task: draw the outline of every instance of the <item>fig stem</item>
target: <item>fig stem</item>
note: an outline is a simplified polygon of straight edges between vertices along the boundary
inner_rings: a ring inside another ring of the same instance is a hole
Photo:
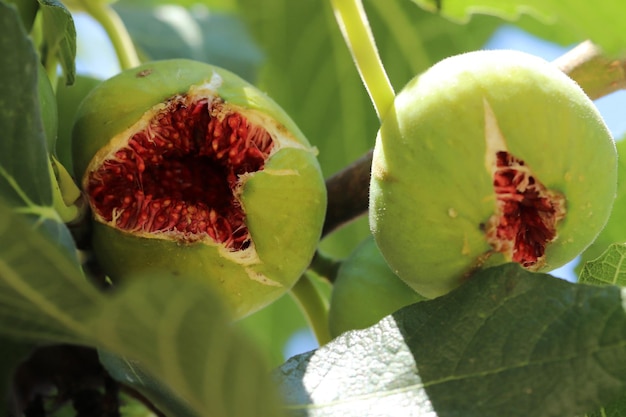
[[[378,116],[381,120],[394,101],[395,94],[378,52],[372,32],[361,0],[331,0],[333,11],[339,27],[352,56],[361,78],[372,101]]]
[[[48,159],[48,168],[50,177],[52,193],[52,204],[54,209],[58,214],[62,222],[67,223],[76,220],[80,215],[78,207],[72,203],[68,203],[63,191],[64,189],[71,194],[75,193],[69,186],[69,184],[60,184],[64,181],[64,177],[58,175],[58,168],[52,159]],[[73,186],[77,189],[71,178],[69,178]],[[80,195],[80,191],[78,195],[74,201],[76,201]]]
[[[140,61],[131,37],[120,17],[106,1],[99,1],[83,0],[81,3],[85,9],[95,20],[99,22],[107,34],[115,50],[121,69],[123,70],[135,67],[139,65]]]
[[[334,282],[336,278],[341,263],[342,262],[327,256],[323,254],[318,250],[314,255],[314,256],[309,267],[309,269],[330,282]]]
[[[304,274],[291,289],[289,293],[300,308],[308,322],[310,327],[315,335],[319,345],[321,346],[329,342],[331,338],[328,323],[328,304],[319,292],[311,280],[312,279],[308,274]]]

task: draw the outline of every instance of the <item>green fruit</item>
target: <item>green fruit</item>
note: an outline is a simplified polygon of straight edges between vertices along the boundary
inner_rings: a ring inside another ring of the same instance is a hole
[[[448,58],[414,79],[397,95],[393,107],[384,118],[375,144],[370,189],[370,226],[382,253],[394,271],[415,290],[428,297],[439,296],[456,287],[477,268],[513,261],[533,271],[548,271],[563,265],[581,253],[596,237],[607,221],[616,191],[616,153],[614,141],[595,107],[578,85],[550,64],[534,56],[514,51],[481,51]]]
[[[425,298],[411,289],[396,275],[390,269],[375,243],[374,239],[370,237],[363,241],[341,265],[334,283],[331,298],[329,314],[329,324],[331,336],[335,337],[348,330],[361,329],[368,327],[376,323],[386,316],[405,306],[424,300]]]
[[[149,63],[122,73],[100,84],[86,97],[78,111],[73,131],[73,154],[74,168],[91,206],[94,218],[93,245],[96,256],[105,271],[115,282],[154,272],[184,277],[196,277],[212,284],[232,306],[237,317],[242,317],[266,305],[284,294],[307,268],[319,240],[326,207],[325,184],[313,149],[294,123],[278,105],[254,87],[232,73],[207,64],[186,60],[170,60]]]

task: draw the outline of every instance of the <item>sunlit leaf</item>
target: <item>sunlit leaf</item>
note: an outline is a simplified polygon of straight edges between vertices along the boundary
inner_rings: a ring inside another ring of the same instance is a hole
[[[620,289],[613,286],[604,287],[574,284],[543,274],[532,274],[513,264],[483,271],[451,294],[404,308],[371,328],[346,333],[315,352],[301,355],[285,363],[276,373],[293,416],[352,416],[375,415],[487,417],[492,416],[523,417],[571,416],[578,415],[614,399],[626,389],[626,314]]]
[[[614,30],[621,26],[623,17],[626,13],[626,3],[620,0],[610,0],[592,3],[587,1],[564,2],[560,0],[411,0],[426,9],[431,10],[458,21],[466,21],[475,13],[494,15],[509,20],[516,20],[521,14],[528,14],[545,24],[556,24],[560,30],[577,37],[579,42],[589,38],[610,52],[614,53],[626,49],[626,34]]]
[[[626,244],[611,244],[606,251],[599,257],[591,261],[586,262],[582,269],[579,279],[579,282],[590,284],[607,285],[613,285],[626,286]]]

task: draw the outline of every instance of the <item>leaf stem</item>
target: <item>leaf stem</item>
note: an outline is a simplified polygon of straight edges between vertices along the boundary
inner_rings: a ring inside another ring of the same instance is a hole
[[[63,165],[61,165],[55,157],[51,155],[48,162],[48,167],[51,180],[53,201],[52,200],[53,207],[57,212],[63,222],[68,223],[77,220],[82,214],[79,207],[79,200],[81,196],[80,190],[71,177]]]
[[[104,28],[115,50],[121,69],[123,70],[135,67],[141,63],[131,38],[123,22],[117,13],[110,6],[107,1],[100,1],[84,0],[81,4],[90,15]]]
[[[380,120],[394,101],[395,94],[379,55],[369,23],[361,0],[331,0],[333,10],[340,29],[355,62],[357,68],[378,115]]]
[[[291,290],[290,294],[297,303],[305,316],[320,346],[328,343],[331,339],[328,324],[328,306],[312,282],[311,278],[308,274],[304,274],[298,281]]]

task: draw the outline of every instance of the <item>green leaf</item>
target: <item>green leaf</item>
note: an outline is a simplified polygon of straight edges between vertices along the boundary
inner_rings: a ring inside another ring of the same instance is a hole
[[[458,289],[443,297],[418,303],[400,310],[369,329],[348,332],[316,351],[293,358],[276,371],[275,376],[280,383],[292,414],[301,416],[426,415],[475,417],[508,416],[540,417],[579,415],[613,400],[626,389],[626,314],[620,289],[612,286],[601,287],[570,283],[547,275],[529,273],[514,263],[482,271]]]
[[[626,242],[626,140],[616,141],[618,153],[618,186],[616,196],[611,214],[605,227],[590,247],[582,254],[581,267],[586,261],[595,259],[599,256],[612,244],[618,242]]]
[[[364,3],[379,51],[389,77],[396,90],[400,90],[411,79],[435,63],[449,56],[481,48],[502,23],[500,19],[490,16],[475,16],[473,20],[465,24],[458,24],[434,14],[426,12],[403,0],[371,0]]]
[[[14,9],[0,3],[0,77],[3,81],[0,85],[0,129],[2,136],[0,143],[0,195],[16,206],[50,205],[52,201],[49,173],[47,167],[47,156],[44,130],[38,100],[37,57],[32,44],[24,30]]]
[[[99,347],[118,356],[137,361],[142,370],[156,378],[197,416],[234,417],[276,416],[278,402],[261,357],[250,342],[233,329],[230,316],[206,283],[190,279],[168,279],[155,276],[139,278],[117,289],[111,297],[101,294],[84,279],[81,272],[65,252],[44,235],[30,228],[23,219],[0,201],[0,291],[0,334],[20,340],[66,342]]]
[[[626,286],[626,244],[616,244],[609,245],[607,250],[599,257],[595,260],[586,262],[582,269],[579,279],[581,283],[601,285],[611,285]]]
[[[32,221],[68,249],[68,253],[74,253],[75,247],[69,232],[52,206],[52,194],[48,155],[40,105],[38,97],[38,72],[41,68],[34,47],[19,22],[19,18],[12,8],[0,3],[0,77],[5,81],[0,84],[0,129],[2,136],[0,143],[0,197],[22,213],[28,214]]]
[[[195,7],[202,11],[205,7],[213,11],[226,12],[232,12],[236,11],[236,0],[177,0],[176,2],[172,2],[172,0],[123,0],[124,5],[129,5],[135,7],[151,7],[163,5],[169,5],[176,4],[185,7]]]
[[[5,0],[10,4],[14,4],[19,12],[20,17],[26,31],[30,31],[32,27],[34,21],[39,7],[38,0]]]
[[[75,75],[76,37],[76,32],[73,20],[71,14],[63,4],[57,0],[39,0],[42,17],[43,40],[42,47],[42,59],[48,71],[56,69],[56,61],[60,62],[64,72],[67,84],[73,84]]]
[[[626,286],[626,263],[623,262],[626,258],[626,244],[612,244],[601,256],[594,260],[585,263],[583,267],[579,278],[579,282],[590,284],[603,285],[613,285]],[[595,412],[585,415],[588,417],[618,417],[626,415],[626,395],[622,395],[619,399],[608,404]]]
[[[266,362],[271,366],[277,366],[284,362],[284,348],[290,337],[297,331],[307,327],[307,323],[299,308],[294,301],[292,297],[285,295],[268,306],[253,314],[243,319],[236,322],[235,326],[243,331],[252,339],[265,355]]]
[[[229,70],[250,81],[254,80],[262,56],[260,51],[252,41],[239,17],[233,13],[215,11],[199,5],[188,9],[179,4],[158,4],[140,5],[124,2],[113,5],[125,23],[137,47],[151,59],[186,58],[209,63]]]
[[[231,319],[223,305],[214,296],[207,285],[196,280],[163,278],[153,276],[135,280],[120,288],[115,297],[100,305],[97,314],[87,323],[92,332],[91,337],[107,350],[123,357],[138,361],[137,365],[158,380],[197,416],[227,416],[238,417],[277,416],[278,403],[273,384],[269,383],[267,371],[259,354],[249,342],[231,328]]]
[[[71,152],[71,133],[73,126],[74,118],[81,102],[88,93],[97,85],[102,81],[83,75],[77,75],[74,84],[69,86],[59,80],[56,91],[56,100],[58,111],[58,136],[56,146],[56,151],[60,162],[66,167],[69,172],[73,172],[73,164]]]
[[[589,38],[601,46],[609,53],[614,53],[624,50],[626,43],[626,34],[615,30],[616,27],[621,27],[622,19],[626,14],[626,3],[620,0],[611,0],[591,3],[586,1],[564,2],[560,0],[411,0],[425,9],[437,12],[444,16],[457,21],[468,21],[472,15],[479,13],[497,16],[507,20],[513,21],[517,19],[523,14],[531,15],[545,25],[556,24],[560,30],[571,34],[581,41]]]
[[[104,301],[104,297],[87,283],[74,259],[48,239],[46,235],[38,232],[27,225],[22,217],[16,214],[0,200],[0,244],[0,333],[22,340],[38,341],[45,340],[73,343],[82,343],[90,332],[83,322],[93,307]]]
[[[135,361],[117,356],[108,352],[100,351],[99,353],[100,361],[111,377],[127,386],[131,386],[151,401],[154,406],[167,415],[179,417],[192,417],[197,416],[190,408],[170,391],[164,383],[145,372],[141,364]]]
[[[626,416],[626,396],[623,396],[617,400],[610,403],[598,410],[594,412],[585,414],[585,417],[622,417]]]

